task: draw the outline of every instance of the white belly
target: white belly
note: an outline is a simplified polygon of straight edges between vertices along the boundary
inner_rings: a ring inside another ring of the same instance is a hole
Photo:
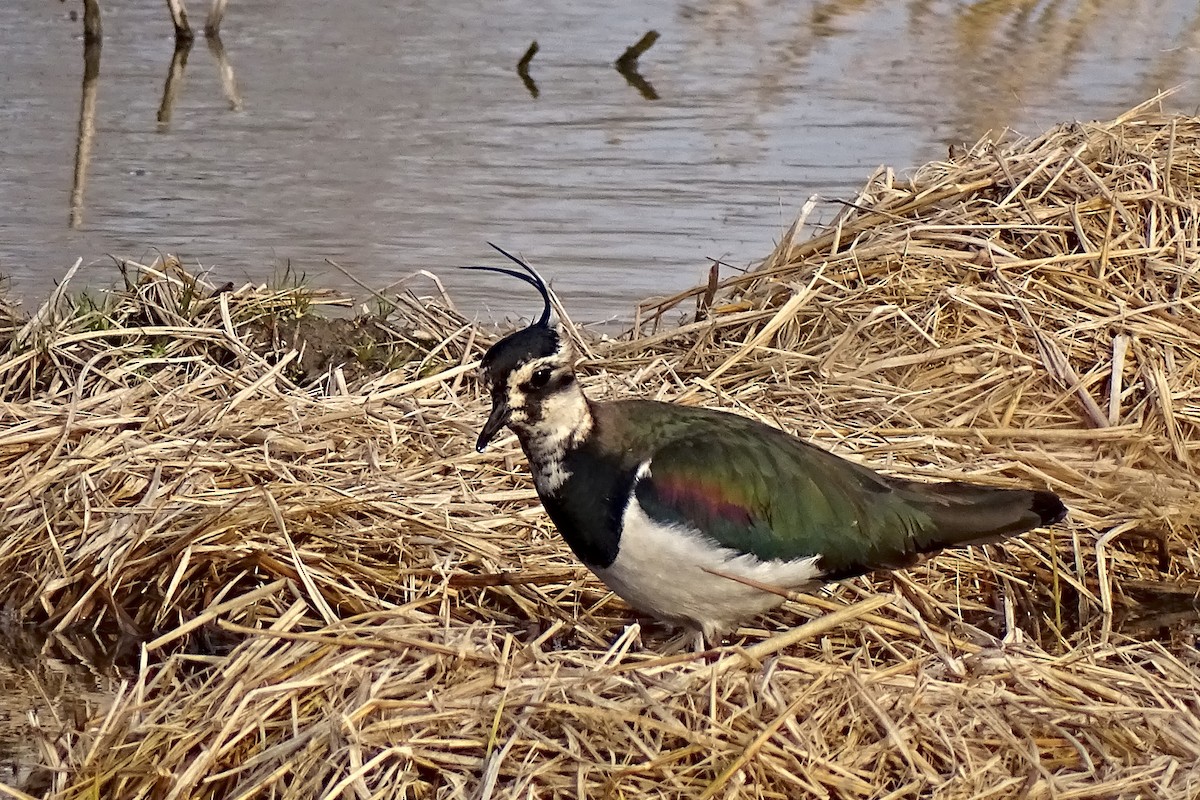
[[[700,630],[706,638],[731,630],[740,622],[782,604],[784,597],[721,575],[730,575],[785,590],[799,590],[821,584],[821,572],[817,566],[818,556],[786,561],[763,561],[754,556],[717,546],[698,532],[681,526],[664,526],[653,522],[632,497],[623,515],[624,526],[616,559],[609,567],[593,571],[613,591],[636,609],[672,623]]]

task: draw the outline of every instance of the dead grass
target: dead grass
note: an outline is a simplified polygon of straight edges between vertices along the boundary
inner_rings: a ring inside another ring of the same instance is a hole
[[[803,240],[793,231],[757,271],[641,308],[637,328],[621,341],[591,342],[585,382],[593,397],[652,395],[755,414],[875,466],[911,475],[1052,486],[1073,510],[1070,524],[1000,547],[946,554],[905,573],[860,579],[790,603],[708,659],[665,653],[668,634],[636,618],[575,562],[540,510],[513,438],[481,456],[470,445],[487,409],[471,367],[490,338],[444,306],[400,296],[390,324],[398,344],[424,354],[391,372],[357,383],[332,369],[307,385],[288,341],[263,341],[261,319],[304,314],[322,299],[303,289],[218,291],[172,264],[151,269],[92,311],[60,294],[20,329],[0,361],[0,588],[11,612],[59,630],[125,631],[147,642],[112,706],[74,725],[47,726],[39,743],[51,798],[681,797],[994,798],[1192,797],[1200,793],[1200,668],[1194,622],[1171,626],[1200,588],[1196,526],[1200,348],[1198,302],[1200,122],[1141,107],[1110,123],[1060,126],[1032,141],[984,142],[956,162],[928,164],[907,182],[881,170],[829,228]]]

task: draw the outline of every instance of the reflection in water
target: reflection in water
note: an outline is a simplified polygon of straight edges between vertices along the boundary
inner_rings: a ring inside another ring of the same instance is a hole
[[[122,21],[106,30],[104,99],[86,185],[87,218],[63,227],[79,88],[77,67],[60,56],[78,37],[78,25],[45,0],[6,0],[0,4],[0,51],[7,55],[0,99],[0,273],[11,273],[17,293],[40,297],[77,257],[96,265],[107,252],[132,256],[162,249],[219,271],[221,281],[264,280],[285,261],[312,278],[355,291],[352,282],[324,268],[326,258],[345,264],[366,284],[380,287],[423,268],[441,274],[482,257],[487,239],[507,243],[550,273],[585,321],[631,315],[633,301],[694,286],[714,259],[741,267],[768,251],[812,195],[849,197],[879,163],[909,169],[1000,126],[1033,133],[1064,119],[1109,117],[1200,71],[1197,4],[1183,0],[900,0],[748,0],[731,4],[683,0],[617,0],[596,10],[571,2],[409,5],[402,16],[370,0],[294,4],[282,17],[268,4],[244,4],[225,26],[242,87],[212,42],[213,59],[190,57],[185,79],[209,84],[214,67],[225,98],[182,90],[177,63],[173,103],[162,70],[174,57],[161,3],[113,4]],[[502,316],[522,307],[511,286],[450,272],[448,286],[467,313]],[[650,28],[662,33],[643,63],[641,97],[611,71],[613,59]],[[541,50],[514,82],[513,63],[534,38]],[[1168,107],[1187,110],[1200,99],[1200,85],[1190,84]],[[118,276],[101,266],[84,270],[85,280],[105,284]],[[827,222],[837,209],[817,202],[813,223]]]
[[[70,200],[70,228],[78,228],[83,222],[84,198],[95,140],[97,100],[102,42],[99,0],[84,0],[84,66],[75,150],[75,162]],[[232,111],[241,110],[242,103],[233,69],[228,60],[218,30],[226,5],[226,0],[214,0],[206,30],[208,48],[217,64],[222,90]],[[177,39],[168,71],[157,116],[160,132],[167,132],[192,45],[192,37]],[[179,2],[171,4],[172,14],[178,12],[186,26],[186,11]]]
[[[112,648],[91,638],[57,635],[45,636],[0,619],[0,783],[28,793],[43,794],[49,789],[53,769],[58,761],[58,752],[43,752],[49,742],[65,748],[74,742],[74,732],[83,729],[106,713],[122,677],[121,670],[115,665],[113,653],[119,651],[125,658],[136,657],[136,652]]]
[[[660,34],[656,31],[652,30],[642,36],[635,44],[628,47],[614,63],[615,68],[646,100],[657,100],[659,97],[653,86],[638,73],[638,58],[650,48],[658,39]],[[530,62],[540,50],[538,42],[534,40],[517,64],[517,73],[532,98],[537,99],[540,95],[540,91],[529,71]]]
[[[1187,645],[1194,648],[1200,643],[1200,601],[1194,596],[1183,598],[1167,595],[1155,601],[1144,602],[1138,611],[1117,619],[1113,627],[1116,632],[1136,640],[1154,640],[1164,642],[1172,652],[1178,650],[1177,645]],[[1186,641],[1176,642],[1186,637]]]
[[[1047,635],[1042,644],[1052,650],[1063,650],[1063,636],[1073,642],[1111,640],[1114,636],[1139,641],[1158,641],[1171,653],[1195,653],[1200,640],[1200,600],[1197,596],[1197,587],[1183,587],[1168,583],[1130,581],[1121,588],[1128,595],[1121,604],[1115,606],[1112,618],[1107,618],[1102,615],[1064,620],[1064,631]],[[1075,609],[1086,608],[1086,604],[1076,604]]]
[[[638,60],[658,39],[660,35],[656,30],[646,32],[638,42],[626,49],[614,64],[617,71],[647,100],[658,100],[659,96],[651,84],[641,76],[638,70]]]
[[[95,118],[101,51],[101,42],[99,38],[99,23],[97,18],[97,39],[85,35],[84,48],[84,70],[76,142],[76,155],[70,203],[70,228],[79,227],[82,222],[83,201],[96,131]]]
[[[846,99],[858,99],[924,115],[928,122],[956,131],[956,139],[970,140],[986,132],[1020,124],[1035,109],[1044,109],[1039,124],[1108,116],[1170,87],[1194,79],[1197,67],[1200,9],[1195,3],[1157,3],[1122,0],[981,0],[965,3],[948,0],[918,0],[888,5],[856,0],[831,0],[827,2],[747,4],[684,4],[681,13],[696,33],[694,51],[707,55],[738,45],[764,54],[745,86],[760,113],[793,94],[796,87],[812,84],[814,69],[833,80],[826,88]],[[1105,114],[1080,114],[1082,102],[1106,104]]]
[[[206,35],[207,46],[218,67],[218,72],[222,90],[228,103],[229,111],[241,111],[243,103],[237,86],[236,77],[229,61],[222,41],[218,33],[214,30]],[[214,10],[218,2],[224,7],[224,0],[214,0]]]
[[[1195,38],[1200,10],[1195,4],[1179,4],[1180,16],[1163,8],[1132,9],[1128,0],[1083,0],[1079,2],[1017,2],[1013,3],[977,2],[969,4],[957,15],[949,31],[951,48],[945,66],[957,65],[963,73],[952,76],[948,69],[937,70],[940,96],[950,100],[958,124],[981,130],[1005,128],[1029,104],[1051,99],[1074,75],[1095,71],[1097,83],[1079,88],[1103,95],[1117,92],[1117,82],[1100,77],[1100,67],[1119,62],[1128,64],[1127,78],[1135,95],[1145,98],[1195,76]],[[933,34],[932,28],[944,29],[944,24],[932,16],[941,13],[940,3],[925,9],[916,4],[909,29],[924,46],[937,47],[945,40],[944,33]],[[1145,24],[1153,19],[1171,20],[1173,46],[1163,48],[1150,44],[1155,31]],[[1126,25],[1116,22],[1131,17]],[[1140,16],[1150,12],[1151,20]]]
[[[518,63],[517,68],[518,74],[526,88],[534,99],[538,98],[540,93],[535,82],[529,72],[529,65],[533,58],[537,53],[539,49],[538,42],[534,40],[524,54]]]
[[[161,133],[169,130],[172,114],[182,83],[189,55],[193,44],[192,40],[177,40],[167,75],[157,116],[158,129]],[[237,111],[242,109],[242,100],[237,87],[235,74],[229,62],[219,34],[206,37],[208,49],[217,64],[220,82],[230,110]]]
[[[166,132],[169,128],[172,113],[179,92],[182,86],[182,81],[192,43],[190,39],[177,40],[168,71],[157,116],[160,132]]]

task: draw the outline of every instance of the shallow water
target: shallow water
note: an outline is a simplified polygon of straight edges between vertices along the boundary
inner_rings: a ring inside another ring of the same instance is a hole
[[[551,276],[578,319],[628,318],[636,300],[685,288],[702,280],[713,257],[739,268],[764,255],[810,195],[849,198],[879,163],[908,169],[1004,125],[1032,134],[1060,120],[1106,118],[1199,73],[1200,8],[1182,1],[959,2],[928,0],[888,3],[757,0],[735,3],[621,0],[598,10],[570,2],[406,4],[400,10],[365,0],[289,3],[232,1],[223,30],[224,56],[235,80],[236,96],[223,92],[216,54],[199,41],[191,51],[166,123],[158,119],[173,52],[172,30],[162,2],[106,2],[87,180],[71,208],[84,61],[76,3],[6,0],[0,9],[0,266],[20,296],[40,297],[77,257],[89,265],[79,280],[104,285],[116,276],[108,253],[149,260],[161,249],[214,270],[219,280],[267,279],[285,264],[323,284],[352,287],[353,282],[323,262],[335,259],[365,283],[379,287],[421,268],[443,276],[466,311],[502,317],[536,310],[525,287],[500,277],[452,271],[465,263],[504,263],[483,244],[490,240],[523,254]],[[662,36],[640,60],[640,89],[612,68],[615,58],[650,28]],[[529,67],[538,97],[516,76],[515,63],[535,38],[541,48]],[[1200,98],[1195,81],[1168,102],[1172,110],[1191,110]]]
[[[43,753],[42,742],[53,742],[65,748],[73,733],[106,711],[116,694],[123,674],[112,664],[116,649],[84,637],[49,636],[15,626],[0,612],[0,783],[31,793],[40,793],[49,788],[50,768],[56,761],[56,754]]]

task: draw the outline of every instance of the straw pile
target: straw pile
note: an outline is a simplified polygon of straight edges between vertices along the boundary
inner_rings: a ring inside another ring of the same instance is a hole
[[[629,337],[587,344],[584,384],[596,398],[640,394],[735,409],[776,423],[852,457],[901,474],[1053,487],[1073,510],[1070,524],[1002,546],[945,554],[902,574],[865,577],[789,603],[707,658],[670,651],[671,634],[634,615],[576,564],[541,512],[513,439],[480,456],[470,446],[487,406],[471,366],[491,338],[440,304],[395,297],[378,346],[411,358],[394,371],[354,381],[332,361],[321,380],[299,368],[286,323],[326,300],[302,288],[217,290],[173,264],[142,269],[130,286],[87,308],[59,293],[14,335],[0,364],[0,582],[10,612],[55,628],[130,634],[146,642],[118,697],[86,719],[41,726],[44,792],[53,798],[707,797],[1188,797],[1200,794],[1200,666],[1193,623],[1172,624],[1200,587],[1195,511],[1200,339],[1197,299],[1200,121],[1138,109],[1108,124],[1061,126],[1034,140],[982,144],[956,162],[929,164],[906,182],[882,170],[828,229],[800,242],[794,230],[757,271],[643,307]]]

